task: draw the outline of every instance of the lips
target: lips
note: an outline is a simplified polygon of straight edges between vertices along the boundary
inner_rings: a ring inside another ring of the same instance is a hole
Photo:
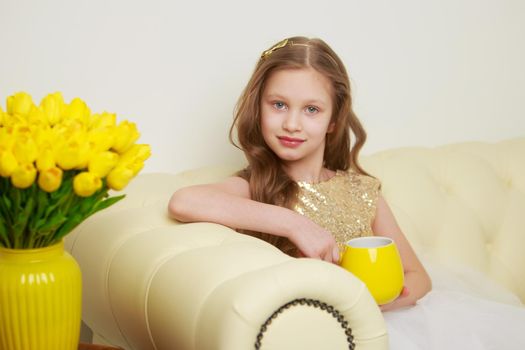
[[[294,148],[299,146],[305,141],[304,139],[296,138],[285,136],[278,136],[278,138],[281,144],[286,147]]]

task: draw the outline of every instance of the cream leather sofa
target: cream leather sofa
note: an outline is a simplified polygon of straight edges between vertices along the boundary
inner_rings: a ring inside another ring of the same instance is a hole
[[[386,349],[388,345],[385,323],[380,312],[363,284],[351,275],[336,266],[314,260],[290,258],[266,243],[215,224],[206,223],[180,224],[168,219],[166,206],[171,193],[181,186],[218,180],[234,172],[236,167],[198,169],[177,175],[163,174],[142,174],[128,187],[126,199],[86,221],[66,239],[68,247],[81,266],[84,286],[83,321],[93,330],[95,341],[130,349],[184,350],[201,349],[241,350],[252,349],[349,349]],[[364,167],[381,180],[383,192],[405,233],[419,254],[431,254],[438,260],[459,262],[483,272],[525,301],[525,140],[520,138],[493,144],[475,142],[449,145],[433,149],[423,148],[394,149],[362,158]]]

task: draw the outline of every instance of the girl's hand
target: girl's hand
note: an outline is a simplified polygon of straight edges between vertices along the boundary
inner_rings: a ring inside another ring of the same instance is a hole
[[[331,233],[315,223],[308,218],[297,213],[296,220],[293,220],[292,226],[288,235],[289,240],[296,245],[302,254],[306,257],[318,259],[337,264],[340,258],[339,251],[335,240]]]
[[[403,287],[403,288],[399,296],[395,300],[390,303],[382,305],[379,306],[381,310],[383,312],[392,310],[407,306],[411,306],[415,305],[415,301],[414,299],[410,297],[410,293],[407,287]]]

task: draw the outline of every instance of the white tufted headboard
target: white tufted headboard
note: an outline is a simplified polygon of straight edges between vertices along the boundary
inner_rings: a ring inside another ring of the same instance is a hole
[[[363,159],[365,169],[381,180],[383,193],[392,208],[400,225],[418,253],[434,258],[443,263],[462,263],[481,271],[507,287],[525,302],[525,138],[517,138],[494,144],[477,142],[456,144],[433,148],[405,148],[381,152]]]

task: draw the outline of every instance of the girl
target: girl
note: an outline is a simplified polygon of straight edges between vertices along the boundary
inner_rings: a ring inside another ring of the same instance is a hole
[[[248,167],[223,182],[184,188],[173,194],[169,206],[171,215],[179,221],[203,221],[219,223],[265,239],[290,255],[311,257],[338,264],[340,250],[349,238],[374,234],[391,237],[398,245],[405,272],[405,289],[394,302],[382,306],[383,310],[399,309],[385,314],[391,349],[419,349],[500,349],[503,343],[509,349],[525,349],[525,310],[514,297],[500,292],[500,297],[514,302],[505,304],[479,298],[446,271],[439,274],[435,267],[430,266],[436,287],[430,294],[431,283],[427,273],[400,229],[380,191],[379,182],[364,171],[358,163],[358,154],[367,136],[352,109],[349,80],[342,62],[322,40],[294,37],[282,41],[263,53],[238,103],[230,136],[237,130],[238,141],[248,160]],[[479,286],[492,284],[477,276],[471,288],[479,293]],[[412,304],[428,293],[415,307],[401,308]]]
[[[380,192],[379,182],[364,171],[357,160],[367,135],[352,109],[349,78],[342,61],[323,40],[294,37],[281,41],[263,53],[237,105],[234,122],[230,131],[230,139],[233,143],[233,130],[237,130],[238,141],[248,161],[248,167],[220,183],[194,186],[182,189],[173,194],[168,208],[172,217],[183,222],[205,221],[222,224],[266,240],[290,255],[320,259],[338,264],[341,250],[348,239],[372,234],[391,237],[398,245],[405,272],[405,287],[401,295],[392,303],[382,306],[384,311],[412,305],[430,290],[431,284],[429,277],[401,230]]]

